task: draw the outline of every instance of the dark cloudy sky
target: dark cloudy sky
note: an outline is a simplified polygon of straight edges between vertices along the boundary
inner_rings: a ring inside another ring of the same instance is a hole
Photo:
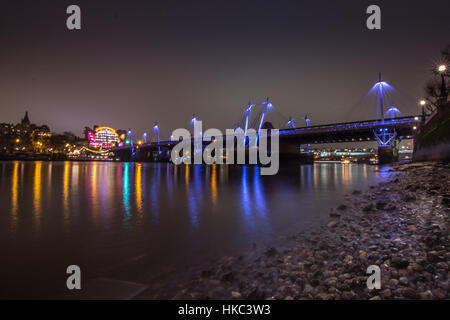
[[[2,0],[0,8],[0,122],[17,122],[25,110],[29,110],[31,121],[40,124],[47,123],[55,132],[70,131],[81,134],[83,127],[96,124],[134,130],[140,133],[152,127],[154,121],[158,121],[166,137],[170,129],[187,126],[193,113],[197,114],[207,127],[230,128],[236,124],[249,100],[258,102],[269,96],[278,111],[285,115],[300,117],[307,113],[315,123],[375,118],[375,107],[358,106],[358,102],[371,87],[381,71],[385,80],[401,91],[411,102],[398,107],[407,114],[418,112],[414,101],[421,96],[432,63],[438,59],[440,50],[450,41],[450,2],[446,0],[414,1],[317,0],[311,1],[216,0],[106,1],[95,0],[47,1]],[[382,8],[382,31],[366,30],[366,7],[376,3]],[[71,4],[80,5],[82,12],[82,31],[66,30],[66,7]]]

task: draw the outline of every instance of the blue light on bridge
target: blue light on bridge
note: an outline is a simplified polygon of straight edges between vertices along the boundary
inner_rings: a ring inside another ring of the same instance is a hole
[[[396,116],[401,114],[400,110],[393,105],[387,110],[386,114],[391,117],[392,121]]]
[[[255,145],[259,144],[258,143],[260,130],[261,130],[264,120],[264,119],[269,108],[271,108],[274,106],[269,102],[269,98],[266,98],[266,101],[261,104],[265,106],[261,117],[258,129],[258,136],[256,140],[255,141]]]
[[[255,105],[250,102],[249,102],[247,106],[246,113],[245,126],[244,133],[244,137],[247,135],[249,120],[249,119],[251,112],[252,109]],[[246,138],[244,138],[244,143],[245,146],[246,144]]]
[[[285,124],[288,126],[292,126],[290,127],[295,128],[295,123],[294,121],[295,119],[291,117],[289,117],[289,121]]]
[[[394,88],[386,82],[384,81],[379,81],[373,86],[369,92],[370,93],[382,92],[385,90],[393,90]]]
[[[306,126],[307,127],[309,127],[310,121],[311,121],[306,114],[304,118]]]
[[[159,128],[157,123],[156,122],[153,128],[155,133],[156,133],[157,143],[160,144],[159,133]],[[158,153],[162,152],[160,150],[160,146],[158,146]]]

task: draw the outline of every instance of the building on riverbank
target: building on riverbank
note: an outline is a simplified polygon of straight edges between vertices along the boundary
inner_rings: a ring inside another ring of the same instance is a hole
[[[37,125],[30,122],[27,110],[24,116],[19,123],[15,124],[5,123],[0,123],[0,145],[2,153],[16,153],[20,152],[27,153],[45,153],[47,150],[51,136],[50,128],[46,125]]]

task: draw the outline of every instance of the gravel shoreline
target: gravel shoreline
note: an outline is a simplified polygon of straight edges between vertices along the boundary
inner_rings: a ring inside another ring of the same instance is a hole
[[[390,181],[373,186],[365,192],[354,190],[338,208],[330,210],[331,221],[326,225],[310,233],[301,233],[286,238],[286,246],[250,252],[238,257],[227,257],[209,268],[195,274],[191,281],[185,283],[173,299],[283,299],[287,300],[306,299],[449,299],[450,245],[449,233],[450,211],[450,164],[429,162],[393,165],[390,169],[392,176]],[[381,289],[368,290],[366,283],[368,276],[365,271],[369,265],[378,265],[381,270]]]

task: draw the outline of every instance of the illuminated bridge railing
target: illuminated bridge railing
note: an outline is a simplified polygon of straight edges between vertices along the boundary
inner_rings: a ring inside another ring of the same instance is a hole
[[[422,120],[420,116],[412,116],[410,117],[405,117],[386,120],[382,121],[376,120],[363,121],[322,125],[295,128],[291,129],[281,129],[279,132],[280,135],[288,135],[309,133],[326,132],[332,132],[348,130],[369,129],[374,129],[382,127],[409,126],[410,125],[419,124]]]

